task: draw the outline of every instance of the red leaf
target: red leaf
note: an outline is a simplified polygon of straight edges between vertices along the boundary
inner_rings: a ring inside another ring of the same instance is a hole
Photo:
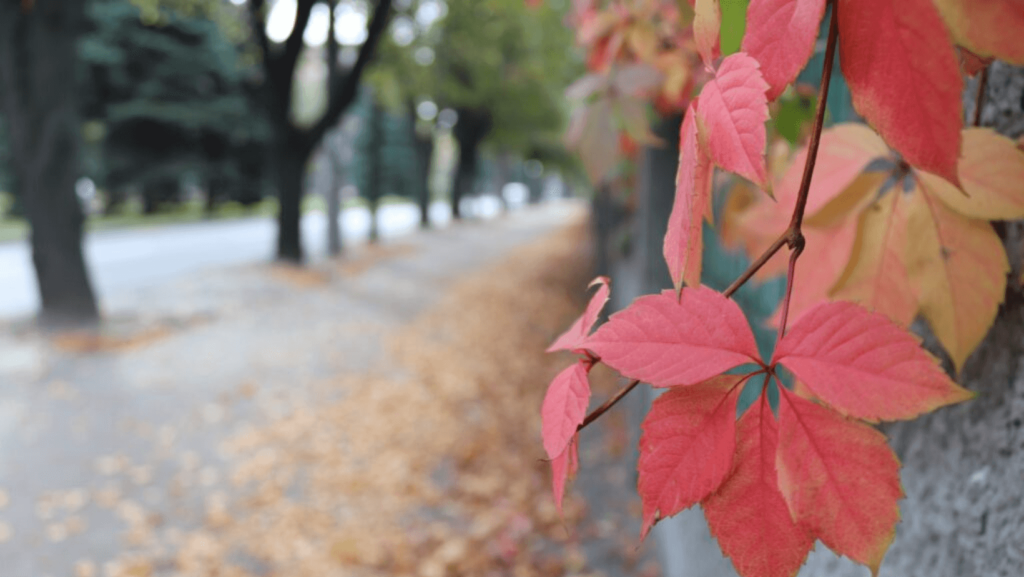
[[[717,539],[725,555],[731,558],[738,573],[745,576],[774,577],[791,577],[795,575],[813,546],[815,539],[808,531],[794,522],[778,486],[776,466],[778,427],[766,395],[762,394],[759,401],[741,417],[737,425],[737,444],[734,470],[719,490],[704,501],[703,507],[709,527]]]
[[[766,136],[765,123],[768,117],[767,99],[765,93],[768,87],[761,74],[759,62],[741,52],[730,55],[723,60],[714,78],[705,85],[699,99],[698,112],[701,123],[701,134],[706,137],[711,158],[720,167],[750,180],[763,189],[768,189],[767,171],[765,158]]]
[[[903,495],[899,477],[899,461],[888,446],[884,435],[867,425],[844,417],[825,407],[800,398],[783,389],[779,412],[779,443],[776,463],[780,490],[794,519],[835,552],[870,567],[875,575],[895,534],[895,526],[900,517],[897,502]]]
[[[951,39],[932,0],[838,0],[840,57],[843,72],[851,91],[854,107],[910,164],[941,176],[957,185],[957,162],[960,152],[960,140],[963,81]]]
[[[587,347],[600,356],[602,361],[626,376],[659,387],[696,384],[745,363],[757,362],[758,353],[752,332],[738,305],[717,292],[704,286],[696,288],[684,287],[679,297],[672,291],[641,297],[626,309],[615,314],[587,341]]]
[[[582,362],[578,362],[559,373],[551,382],[542,405],[542,431],[544,446],[549,458],[554,459],[563,451],[585,418],[591,392],[588,380],[588,366]]]
[[[796,77],[806,64],[812,54],[821,21],[825,11],[826,0],[751,0],[747,10],[747,26],[742,45],[742,50],[758,61],[765,79],[770,87],[767,94],[768,100],[775,100]]]
[[[597,291],[595,292],[581,316],[548,348],[546,352],[553,352],[561,350],[582,351],[583,344],[597,320],[600,313],[609,298],[610,290],[608,277],[600,276],[591,281],[589,287],[600,285]]]
[[[701,501],[718,488],[731,470],[735,445],[735,418],[737,394],[730,394],[744,376],[721,375],[694,386],[670,390],[655,400],[644,422],[640,446],[638,491],[643,503],[643,527],[641,533],[644,537],[658,519],[671,516]]]
[[[685,283],[690,286],[699,286],[702,266],[702,221],[705,217],[710,203],[713,171],[713,165],[698,137],[694,102],[686,112],[681,130],[679,167],[676,180],[676,191],[672,212],[669,218],[667,232],[664,239],[663,252],[672,278],[677,290]]]
[[[561,515],[565,485],[568,479],[574,476],[577,472],[579,463],[578,458],[578,435],[574,435],[570,440],[569,444],[558,456],[551,460],[552,474],[552,490],[557,510]]]
[[[869,421],[910,419],[939,407],[968,399],[972,394],[953,383],[930,354],[921,348],[916,338],[881,314],[872,313],[850,302],[834,302],[817,306],[809,311],[788,331],[779,344],[773,359],[790,370],[815,396],[844,414]]]

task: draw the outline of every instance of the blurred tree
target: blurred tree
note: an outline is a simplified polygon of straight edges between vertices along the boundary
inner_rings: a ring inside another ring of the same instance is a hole
[[[272,46],[266,34],[266,19],[269,12],[266,0],[249,0],[253,34],[261,50],[264,79],[262,100],[272,129],[273,141],[271,158],[280,201],[278,243],[278,258],[300,263],[303,258],[300,231],[300,210],[305,166],[312,152],[327,131],[337,124],[338,120],[355,98],[362,74],[371,58],[375,47],[383,34],[391,11],[392,0],[377,0],[368,24],[366,37],[351,68],[343,75],[331,75],[336,84],[327,91],[330,97],[324,115],[310,127],[299,127],[290,115],[292,109],[293,85],[298,60],[304,45],[303,36],[316,0],[296,0],[295,25],[281,45]]]
[[[209,207],[228,199],[251,203],[260,199],[261,168],[269,130],[251,108],[244,75],[248,72],[240,66],[236,47],[228,41],[220,27],[204,13],[192,15],[161,7],[153,19],[149,12],[122,0],[93,0],[87,11],[92,30],[81,41],[79,52],[89,71],[84,108],[86,117],[104,125],[103,162],[93,177],[107,185],[115,204],[126,186],[138,186],[142,190],[145,212],[155,212],[163,203],[178,200],[182,175],[190,175],[205,185]]]
[[[436,101],[440,106],[454,109],[459,116],[452,132],[460,148],[452,193],[453,216],[459,218],[459,200],[472,192],[477,178],[481,145],[486,141],[499,152],[527,156],[532,149],[558,146],[564,125],[563,90],[579,72],[581,64],[574,56],[572,30],[563,24],[564,14],[554,2],[530,9],[521,0],[447,0],[447,16],[440,21],[436,42]]]
[[[42,306],[40,318],[44,323],[91,322],[98,318],[96,302],[82,254],[83,213],[75,192],[75,184],[79,176],[80,131],[77,74],[76,44],[83,29],[85,0],[0,0],[0,103],[6,120],[12,153],[11,166],[31,229],[31,246]]]

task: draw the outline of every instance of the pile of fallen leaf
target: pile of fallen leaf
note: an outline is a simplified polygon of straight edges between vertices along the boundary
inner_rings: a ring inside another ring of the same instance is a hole
[[[450,575],[589,575],[576,526],[583,511],[579,501],[567,498],[564,521],[556,512],[550,490],[550,474],[540,440],[540,406],[546,385],[566,360],[542,351],[579,312],[589,274],[585,229],[578,225],[528,246],[496,266],[453,284],[442,301],[393,336],[389,364],[368,375],[343,375],[330,383],[337,393],[330,399],[298,401],[284,417],[238,434],[221,449],[233,464],[230,493],[208,496],[204,526],[179,536],[172,558],[146,563],[121,562],[121,575],[147,575],[162,568],[190,576],[249,576],[416,575],[427,577]]]

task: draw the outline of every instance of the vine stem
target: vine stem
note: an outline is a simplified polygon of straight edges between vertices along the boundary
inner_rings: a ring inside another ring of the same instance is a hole
[[[973,121],[973,126],[978,128],[981,124],[981,119],[984,102],[987,90],[987,86],[989,67],[987,66],[981,70],[975,102],[975,107]]]
[[[838,6],[833,2],[822,79],[816,106],[816,112],[804,170],[795,207],[788,227],[765,252],[748,267],[723,293],[725,297],[730,297],[762,268],[784,245],[793,250],[787,276],[787,288],[780,325],[781,330],[786,325],[796,260],[803,251],[804,241],[802,226],[808,198],[809,190],[818,152],[824,120],[825,108],[829,90],[838,36]]]
[[[783,246],[787,246],[792,250],[787,273],[787,289],[783,304],[778,336],[780,340],[785,331],[792,292],[796,261],[804,250],[805,240],[801,230],[823,127],[826,101],[828,95],[838,36],[838,6],[833,3],[826,49],[822,80],[816,107],[816,113],[806,161],[797,200],[789,226],[756,261],[751,264],[723,293],[728,299],[769,261]],[[599,418],[640,384],[640,380],[633,380],[603,404],[588,415],[576,430],[581,430]]]
[[[577,427],[577,431],[581,430],[599,418],[613,406],[640,384],[640,380],[632,380],[629,384],[614,395],[603,404],[588,415],[581,424]]]

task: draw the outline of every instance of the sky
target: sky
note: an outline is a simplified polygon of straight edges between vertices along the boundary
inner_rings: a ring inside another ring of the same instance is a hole
[[[367,9],[363,2],[348,1],[339,3],[336,13],[334,33],[339,44],[352,46],[361,44],[366,39]],[[296,0],[277,0],[272,4],[266,27],[268,38],[275,42],[283,42],[291,32],[295,23]],[[306,44],[316,46],[325,44],[330,28],[330,11],[326,3],[319,3],[314,6],[303,37]],[[424,30],[447,12],[447,7],[442,0],[421,0],[415,12],[415,24]],[[400,45],[410,44],[416,33],[416,26],[408,19],[396,19],[391,31]],[[241,3],[245,0],[231,0],[236,3]]]

